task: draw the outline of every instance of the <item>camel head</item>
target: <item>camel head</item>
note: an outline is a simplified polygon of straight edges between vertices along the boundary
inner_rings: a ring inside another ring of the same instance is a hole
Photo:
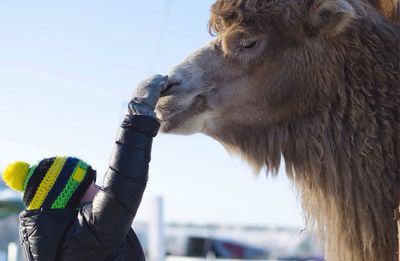
[[[209,24],[210,31],[217,36],[214,40],[190,56],[181,64],[172,69],[169,74],[172,84],[163,94],[157,108],[158,115],[162,122],[162,130],[166,132],[186,135],[201,132],[216,138],[227,129],[236,128],[251,128],[262,123],[266,126],[279,123],[309,113],[324,105],[332,92],[328,87],[323,87],[338,66],[333,65],[336,61],[332,51],[354,18],[358,15],[355,6],[348,0],[302,0],[298,1],[286,0],[279,1],[253,0],[219,0],[212,6],[211,17]],[[362,8],[359,3],[357,8]]]

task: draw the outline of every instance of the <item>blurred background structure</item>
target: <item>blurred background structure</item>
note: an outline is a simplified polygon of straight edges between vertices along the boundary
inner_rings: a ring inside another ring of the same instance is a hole
[[[175,0],[142,1],[132,0],[111,1],[99,0],[77,1],[22,0],[18,1],[0,0],[0,171],[9,163],[16,160],[22,160],[33,163],[45,157],[63,155],[80,157],[97,169],[99,185],[106,168],[117,129],[126,110],[126,105],[135,86],[138,82],[152,74],[165,74],[169,69],[212,38],[207,31],[207,21],[212,0],[193,1]],[[154,142],[149,184],[141,207],[134,225],[146,250],[149,246],[149,222],[153,216],[152,198],[161,196],[164,206],[163,217],[164,247],[167,254],[178,256],[217,257],[239,257],[253,259],[279,258],[289,260],[321,260],[319,245],[313,241],[312,228],[305,228],[302,211],[293,189],[282,168],[278,177],[273,178],[264,173],[255,174],[240,158],[228,154],[220,144],[202,134],[186,137],[160,134]],[[17,242],[18,232],[17,214],[22,207],[19,196],[0,184],[0,261],[6,260],[8,242]]]

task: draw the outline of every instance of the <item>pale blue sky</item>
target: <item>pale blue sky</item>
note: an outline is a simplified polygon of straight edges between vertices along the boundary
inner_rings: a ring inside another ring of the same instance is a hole
[[[83,0],[56,1],[0,0],[0,170],[13,160],[23,160],[33,163],[41,158],[56,155],[71,155],[81,157],[96,168],[100,176],[105,172],[117,129],[125,110],[126,104],[134,88],[139,81],[155,73],[166,73],[170,67],[178,63],[189,54],[210,40],[206,27],[210,6],[214,0],[189,1],[185,0],[127,1]],[[203,135],[184,137],[161,134],[154,142],[149,184],[138,217],[138,221],[146,221],[150,214],[148,205],[152,196],[163,196],[165,200],[165,215],[168,222],[212,223],[223,224],[304,227],[302,213],[295,191],[282,170],[278,178],[267,178],[264,173],[256,177],[249,167],[236,156],[230,156],[219,143]]]

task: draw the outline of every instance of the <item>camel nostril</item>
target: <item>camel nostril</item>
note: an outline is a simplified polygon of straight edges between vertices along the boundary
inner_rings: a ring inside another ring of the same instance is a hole
[[[168,83],[166,89],[161,92],[161,96],[166,96],[172,92],[174,88],[175,87],[176,87],[182,84],[182,80],[176,80],[171,79]]]
[[[182,84],[182,80],[176,79],[170,79],[168,83],[168,86],[177,86]]]

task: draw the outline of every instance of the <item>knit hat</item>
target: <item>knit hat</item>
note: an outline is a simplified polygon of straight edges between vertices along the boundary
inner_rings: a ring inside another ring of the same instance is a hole
[[[16,162],[8,165],[2,175],[5,182],[9,187],[17,191],[23,192],[23,201],[26,206],[27,210],[44,209],[60,209],[73,208],[77,207],[81,199],[96,177],[96,171],[92,169],[90,165],[79,159],[71,157],[54,157],[43,160],[32,166],[25,162]]]

